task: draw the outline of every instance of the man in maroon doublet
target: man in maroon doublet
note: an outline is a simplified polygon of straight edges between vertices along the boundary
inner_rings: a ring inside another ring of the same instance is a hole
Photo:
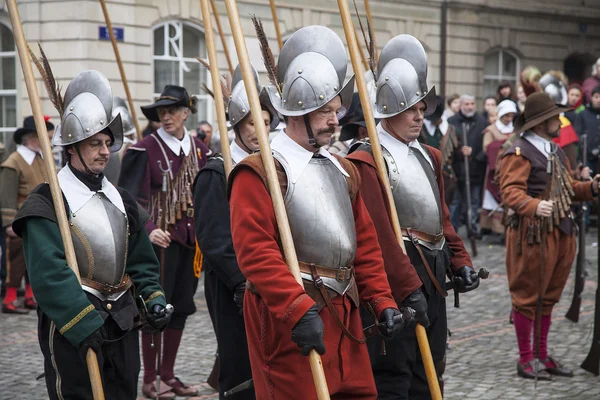
[[[184,124],[190,112],[196,113],[195,98],[189,96],[186,90],[180,86],[167,85],[155,103],[141,108],[145,116],[150,120],[162,123],[162,127],[128,149],[123,159],[119,184],[135,196],[138,202],[147,209],[151,216],[145,227],[163,266],[163,284],[168,300],[174,307],[173,316],[163,334],[163,350],[160,371],[161,380],[172,388],[171,392],[162,393],[160,398],[171,398],[177,396],[193,396],[197,391],[182,383],[174,374],[174,363],[187,317],[196,311],[193,299],[199,277],[194,270],[195,239],[193,219],[193,182],[200,168],[204,166],[209,151],[201,141],[190,136]],[[142,333],[142,344],[144,367],[144,377],[143,394],[148,397],[155,397],[156,361],[156,347],[151,347],[151,333]]]

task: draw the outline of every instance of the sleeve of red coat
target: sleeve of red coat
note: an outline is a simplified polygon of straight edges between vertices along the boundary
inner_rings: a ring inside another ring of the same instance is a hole
[[[294,278],[284,261],[278,242],[279,238],[275,216],[270,195],[259,176],[249,168],[243,168],[235,176],[230,193],[231,223],[232,237],[239,267],[244,275],[255,287],[271,314],[285,324],[292,328],[298,321],[315,303],[305,292],[303,288]]]
[[[354,262],[356,282],[362,302],[370,303],[378,317],[385,308],[397,308],[396,302],[393,298],[382,263],[382,253],[377,238],[377,233],[359,191],[354,201],[353,208],[357,239],[357,248]]]
[[[393,296],[398,302],[402,302],[411,293],[422,285],[422,283],[409,258],[402,250],[395,235],[387,209],[385,197],[375,168],[364,162],[357,162],[355,158],[348,158],[354,163],[361,177],[360,193],[374,225],[378,241],[383,257],[385,270]]]
[[[443,231],[447,244],[452,251],[451,264],[453,271],[457,271],[461,266],[473,266],[472,262],[461,237],[456,232],[450,220],[450,213],[447,205],[445,201],[444,182],[441,166],[441,155],[440,151],[427,145],[430,154],[433,156],[438,185],[439,188],[442,207],[442,219]]]

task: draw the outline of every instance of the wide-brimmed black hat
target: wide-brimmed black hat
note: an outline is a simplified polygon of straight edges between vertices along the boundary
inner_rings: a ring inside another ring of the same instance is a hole
[[[34,117],[32,116],[28,116],[24,118],[23,127],[18,128],[14,133],[13,139],[16,144],[22,144],[22,139],[25,134],[35,132],[37,133]],[[46,120],[46,128],[48,132],[55,129],[54,125],[50,122]]]
[[[564,112],[571,110],[571,107],[556,103],[545,92],[537,92],[527,97],[524,110],[516,119],[514,125],[514,133],[519,134],[526,131],[543,122]]]
[[[441,119],[442,116],[445,108],[445,98],[442,96],[436,96],[436,108],[434,112],[428,115],[424,118],[432,122],[436,122]]]
[[[348,111],[344,117],[339,122],[341,127],[339,141],[345,141],[357,138],[359,127],[366,127],[366,124],[360,98],[358,93],[353,93],[352,101]]]
[[[158,99],[153,104],[146,106],[142,106],[141,109],[144,115],[151,121],[160,122],[157,110],[161,107],[180,106],[189,108],[192,113],[196,113],[196,100],[195,96],[189,96],[186,89],[182,87],[174,85],[166,85]]]

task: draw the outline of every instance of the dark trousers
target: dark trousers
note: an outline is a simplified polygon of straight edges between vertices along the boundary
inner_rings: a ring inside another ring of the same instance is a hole
[[[397,336],[393,339],[385,342],[386,354],[382,355],[382,339],[377,335],[366,340],[378,394],[378,400],[427,400],[431,398],[424,367],[416,337],[414,325],[409,325]],[[415,267],[424,284],[422,288],[428,303],[428,315],[431,325],[426,329],[433,359],[440,381],[444,369],[447,334],[447,324],[445,298],[438,294],[426,273],[422,262],[415,248],[411,243],[405,242],[408,256]],[[421,247],[425,257],[433,273],[437,278],[438,282],[444,282],[446,269],[449,264],[450,251],[447,246],[439,251],[433,251]],[[371,316],[362,308],[361,313],[364,327],[374,324]]]
[[[219,372],[219,398],[224,400],[224,392],[252,378],[252,373],[249,358],[247,341],[243,316],[240,315],[240,311],[233,299],[233,293],[218,277],[214,271],[207,269],[204,276],[204,284],[206,301],[217,339],[220,365]],[[235,400],[252,400],[256,398],[253,387],[227,398]]]
[[[160,268],[164,273],[164,277],[161,277],[161,283],[166,295],[166,302],[174,306],[174,311],[168,326],[168,328],[183,330],[188,316],[196,312],[196,307],[193,298],[197,288],[198,283],[198,279],[194,274],[194,262],[195,248],[184,246],[173,240],[167,249],[163,249],[154,245],[155,252],[159,260],[161,260],[161,251],[164,251],[164,258],[165,266]]]
[[[6,244],[4,234],[0,233],[0,291],[1,292],[0,297],[4,295],[6,275],[7,274],[6,267]]]
[[[77,348],[61,335],[52,321],[38,309],[38,333],[40,346],[44,357],[44,366],[45,378],[49,399],[54,400],[92,400],[92,391],[87,366],[84,360],[79,356]],[[137,385],[140,366],[138,336],[137,331],[123,332],[109,315],[100,331],[105,339],[101,353],[97,355],[106,400],[134,400],[137,396]],[[105,340],[116,340],[112,343]]]
[[[467,202],[466,185],[464,181],[457,183],[457,189],[455,193],[452,202],[449,207],[451,222],[457,233],[463,224],[467,226],[467,213],[468,207]],[[471,181],[471,205],[472,217],[471,221],[475,232],[479,232],[478,220],[479,216],[479,209],[482,203],[482,192],[483,188],[481,184],[475,184],[475,182]]]

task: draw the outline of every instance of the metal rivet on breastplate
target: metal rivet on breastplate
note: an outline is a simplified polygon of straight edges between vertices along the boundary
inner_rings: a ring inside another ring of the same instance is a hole
[[[419,91],[417,91],[416,94],[418,97],[420,95]]]
[[[86,131],[89,132],[90,132],[90,128],[86,128]]]
[[[69,110],[72,111],[73,111],[74,108],[72,107],[71,106]]]
[[[338,87],[336,86],[332,89],[335,91],[339,90],[338,89]]]
[[[385,105],[383,105],[383,111],[387,111],[387,106]]]
[[[286,104],[287,102],[287,100],[283,100],[283,103]]]
[[[302,107],[303,103],[302,101],[298,101],[298,106]]]
[[[395,164],[395,161],[393,160],[390,161],[391,164]]]
[[[387,75],[385,78],[385,81],[388,81],[389,79],[389,78]]]
[[[400,102],[400,106],[403,107],[405,106],[405,103],[404,102]]]
[[[301,69],[299,69],[298,72],[298,74],[302,74],[303,70]]]
[[[244,109],[242,109],[242,113],[246,113],[246,110]]]
[[[235,118],[232,118],[232,121],[235,121]]]
[[[73,136],[70,134],[68,134],[68,137],[71,138]]]
[[[319,95],[319,99],[322,100],[324,99],[324,96],[323,95]]]
[[[112,303],[111,305],[110,303],[106,305],[106,309],[110,311],[112,308]]]
[[[392,171],[395,173],[398,171],[395,169]]]
[[[102,125],[103,125],[104,121],[103,123],[103,119],[102,121],[101,119],[99,123]]]

